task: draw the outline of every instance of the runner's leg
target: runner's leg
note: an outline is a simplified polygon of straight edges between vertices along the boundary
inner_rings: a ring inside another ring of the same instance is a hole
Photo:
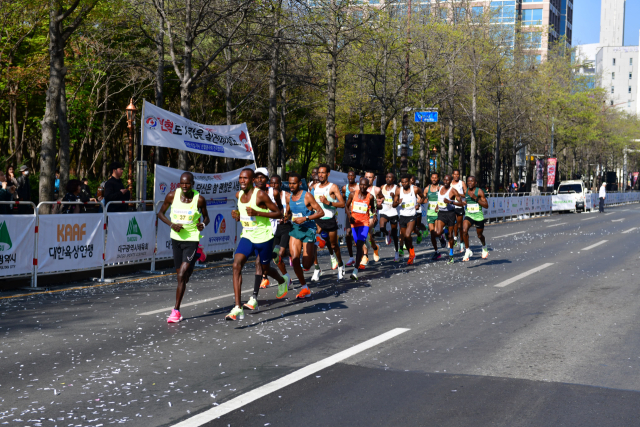
[[[234,290],[235,302],[236,307],[242,307],[241,297],[242,277],[242,268],[247,261],[247,257],[241,253],[237,253],[234,255],[233,270],[233,286]]]
[[[397,222],[391,224],[391,235],[393,240],[395,252],[398,252],[398,226]]]

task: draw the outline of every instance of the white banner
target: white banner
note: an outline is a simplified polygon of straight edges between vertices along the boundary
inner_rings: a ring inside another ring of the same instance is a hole
[[[525,196],[524,199],[524,213],[529,213],[533,212],[532,205],[532,201],[530,196]]]
[[[108,214],[107,239],[105,254],[105,263],[107,264],[136,261],[152,258],[155,245],[155,219],[156,217],[154,212],[127,212],[125,213],[114,213]]]
[[[246,123],[228,126],[224,125],[216,126],[199,124],[181,116],[162,109],[145,101],[143,108],[142,144],[148,146],[157,146],[182,150],[213,156],[254,160],[254,155],[250,138]]]
[[[103,214],[60,214],[58,215],[45,215],[39,216],[38,248],[37,258],[38,262],[38,273],[48,272],[97,268],[102,267],[102,260],[104,245]]]
[[[236,201],[235,194],[240,189],[238,180],[240,172],[245,168],[241,168],[230,172],[218,174],[209,174],[193,173],[195,180],[195,184],[194,189],[200,193],[206,200],[208,209],[214,206],[223,206],[227,205],[236,206]],[[156,169],[154,195],[154,203],[164,200],[167,194],[179,187],[179,183],[180,177],[184,171],[167,167],[157,165]],[[246,168],[255,169],[255,165],[246,166]]]
[[[585,211],[589,211],[593,209],[593,200],[590,194],[587,194],[585,198]]]
[[[33,267],[33,254],[35,226],[36,215],[0,215],[0,277],[31,273]]]
[[[560,194],[552,196],[552,210],[555,211],[576,210],[575,199],[573,194]]]

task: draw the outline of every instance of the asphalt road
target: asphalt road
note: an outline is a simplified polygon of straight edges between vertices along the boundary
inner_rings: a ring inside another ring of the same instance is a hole
[[[640,205],[609,209],[607,214],[568,214],[486,227],[490,256],[482,261],[478,239],[472,234],[473,259],[464,264],[460,253],[454,265],[430,261],[430,242],[418,246],[415,266],[393,263],[393,250],[383,246],[381,263],[371,263],[358,283],[338,282],[334,271],[325,271],[310,300],[296,301],[294,290],[283,300],[277,300],[275,286],[261,292],[259,311],[236,323],[223,320],[233,304],[230,267],[227,262],[193,274],[182,310],[185,320],[178,324],[166,324],[175,293],[175,275],[115,285],[0,300],[0,424],[27,426],[97,426],[121,423],[138,426],[181,425],[240,426],[374,426],[421,425],[444,426],[640,426],[640,393],[639,270]],[[246,291],[252,286],[253,266],[246,267]],[[320,263],[328,267],[328,257],[323,256]]]

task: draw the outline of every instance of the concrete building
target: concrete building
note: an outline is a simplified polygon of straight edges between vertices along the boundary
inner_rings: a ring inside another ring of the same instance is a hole
[[[627,0],[601,0],[601,13],[600,36],[600,47],[617,46],[624,46],[624,40],[625,5],[626,1]]]

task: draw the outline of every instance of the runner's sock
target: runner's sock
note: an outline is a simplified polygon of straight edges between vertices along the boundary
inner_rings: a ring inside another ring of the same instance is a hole
[[[341,261],[338,263],[339,267],[343,267],[344,265],[342,261]]]
[[[307,284],[304,284],[301,289],[309,289]]]
[[[314,264],[314,270],[320,270],[320,268],[319,264]]]
[[[261,275],[255,275],[254,278],[254,290],[253,295],[257,300],[257,298],[260,288],[261,283],[263,279],[263,276]]]
[[[454,251],[453,248],[449,248],[449,256],[453,256],[454,255]]]
[[[411,257],[415,257],[415,252],[414,248],[410,248],[412,249],[409,249],[409,252]]]

